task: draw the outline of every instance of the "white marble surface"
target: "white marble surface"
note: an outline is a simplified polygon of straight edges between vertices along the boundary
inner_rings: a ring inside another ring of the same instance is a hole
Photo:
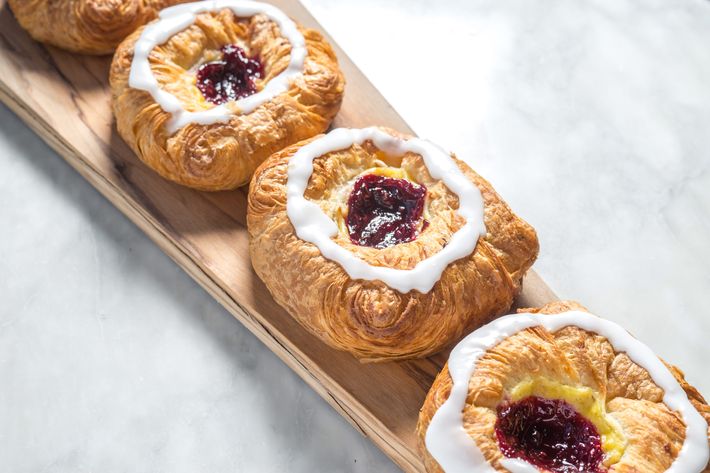
[[[578,299],[599,314],[621,322],[668,360],[679,364],[700,390],[709,396],[710,316],[706,309],[710,279],[710,2],[699,0],[539,0],[467,0],[430,2],[426,0],[307,0],[315,15],[420,135],[434,139],[469,160],[538,231],[543,246],[536,268],[561,296]],[[0,472],[305,472],[396,471],[395,465],[355,431],[6,109],[0,108],[0,406]]]

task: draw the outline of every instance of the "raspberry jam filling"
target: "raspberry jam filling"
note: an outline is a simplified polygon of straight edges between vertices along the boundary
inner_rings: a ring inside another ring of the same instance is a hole
[[[427,190],[425,186],[418,185],[405,179],[395,178],[371,174],[366,174],[357,179],[348,200],[348,211],[346,223],[351,241],[358,245],[379,248],[383,248],[414,240],[418,234]],[[424,221],[422,229],[428,224]]]
[[[604,455],[602,449],[600,436],[595,426],[588,420],[576,411],[574,407],[566,401],[558,399],[548,399],[537,396],[530,396],[518,401],[504,403],[498,407],[495,430],[501,452],[507,457],[522,459],[539,468],[556,473],[599,473],[603,471],[602,463]]]
[[[261,78],[263,74],[263,66],[257,57],[248,57],[244,50],[236,45],[231,44],[221,47],[222,56],[221,60],[204,64],[198,68],[196,85],[206,100],[216,105],[222,104],[229,101],[234,101],[251,95],[256,92],[256,85],[254,79]]]

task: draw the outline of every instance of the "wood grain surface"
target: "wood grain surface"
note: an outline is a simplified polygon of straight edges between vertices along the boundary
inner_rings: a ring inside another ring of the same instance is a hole
[[[414,430],[419,408],[434,377],[444,362],[446,354],[418,361],[363,365],[348,354],[332,350],[304,330],[273,301],[265,287],[251,270],[245,224],[246,189],[216,193],[204,193],[182,188],[162,179],[142,164],[119,137],[113,125],[107,76],[110,59],[78,56],[36,43],[19,27],[4,0],[0,0],[0,98],[90,183],[140,228],[166,253],[364,435],[368,437],[405,471],[424,471],[416,451]],[[334,126],[358,127],[372,125],[385,125],[404,132],[413,133],[410,128],[340,49],[333,43],[347,81],[345,100]],[[515,303],[519,306],[538,306],[556,298],[536,273],[530,273],[525,280],[523,293]],[[305,8],[295,0],[272,1],[301,24],[323,30]]]

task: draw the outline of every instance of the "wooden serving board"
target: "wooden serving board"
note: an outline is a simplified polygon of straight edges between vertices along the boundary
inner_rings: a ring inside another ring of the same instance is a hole
[[[90,183],[140,228],[166,253],[364,435],[368,437],[405,471],[424,471],[416,451],[415,426],[419,409],[434,377],[446,359],[444,354],[418,361],[378,364],[361,364],[348,354],[332,350],[304,330],[276,303],[251,269],[245,224],[246,189],[216,193],[203,193],[180,187],[164,180],[141,163],[119,137],[113,124],[108,83],[109,57],[98,58],[75,55],[36,43],[19,27],[4,0],[0,0],[0,98]],[[347,80],[345,99],[334,126],[358,127],[372,125],[384,125],[412,134],[411,129],[333,41],[330,37]],[[517,302],[517,306],[539,306],[556,298],[539,277],[531,272],[525,279],[524,290]],[[322,30],[315,20],[297,0],[279,0],[272,2],[303,25]]]

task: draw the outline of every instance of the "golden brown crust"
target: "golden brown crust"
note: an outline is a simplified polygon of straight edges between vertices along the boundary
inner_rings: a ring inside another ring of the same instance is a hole
[[[431,291],[425,294],[415,291],[403,294],[378,281],[352,280],[339,264],[323,257],[316,246],[298,239],[286,214],[287,163],[290,157],[309,140],[290,147],[272,156],[257,169],[250,187],[247,220],[250,238],[250,252],[254,268],[278,303],[289,311],[302,325],[333,347],[349,351],[364,361],[383,361],[427,356],[453,343],[470,330],[507,311],[520,288],[521,278],[537,257],[538,243],[534,230],[511,211],[489,184],[461,161],[457,161],[464,174],[481,189],[485,204],[485,223],[489,234],[480,239],[474,253],[449,265]],[[344,233],[334,240],[372,265],[408,270],[425,258],[438,252],[463,222],[456,212],[459,199],[441,183],[430,176],[420,156],[408,152],[400,165],[426,186],[430,225],[413,241],[379,249],[354,245]],[[336,189],[375,164],[378,150],[369,142],[329,154],[314,160],[314,171],[305,196],[320,204],[324,211],[331,212]],[[402,136],[391,130],[384,130],[394,135]]]
[[[508,471],[497,463],[502,457],[494,434],[495,408],[502,399],[505,392],[530,373],[590,387],[605,396],[607,411],[621,426],[628,442],[625,452],[620,461],[609,468],[609,473],[660,473],[666,471],[677,455],[684,440],[685,427],[678,414],[669,410],[662,402],[663,392],[652,380],[647,371],[634,363],[624,353],[616,353],[605,338],[574,327],[568,327],[552,334],[539,327],[526,330],[503,341],[480,358],[469,383],[469,392],[464,413],[465,427],[490,463],[500,472]],[[424,440],[431,419],[451,393],[452,381],[446,365],[434,381],[421,409],[417,426],[418,446],[428,472],[443,472],[426,448]],[[682,372],[671,365],[667,365],[694,405],[705,419],[710,422],[710,408],[697,390],[686,382]],[[519,312],[554,314],[572,310],[586,310],[575,302],[561,300],[537,309],[523,309]],[[704,471],[710,471],[710,463]]]
[[[114,114],[119,133],[145,163],[164,177],[183,185],[203,190],[219,190],[232,189],[247,183],[256,167],[271,154],[301,140],[325,131],[340,108],[344,89],[344,81],[333,50],[319,32],[298,27],[306,40],[307,54],[303,74],[292,82],[289,89],[248,114],[234,114],[228,122],[209,125],[188,124],[171,136],[164,127],[170,116],[147,93],[127,86],[134,46],[143,28],[130,35],[117,49],[110,72]],[[189,70],[205,60],[205,54],[226,44],[237,43],[252,55],[259,55],[264,66],[264,79],[256,82],[259,88],[286,68],[290,57],[290,44],[281,37],[278,27],[263,15],[238,19],[230,9],[217,12],[200,14],[194,24],[154,49],[150,56],[151,66],[160,86],[177,97],[188,111],[202,110],[210,107],[192,81],[194,76]]]
[[[71,51],[86,54],[110,54],[122,40],[138,27],[153,19],[162,8],[190,0],[9,0],[9,4],[21,26],[28,31],[35,40],[46,43]]]

